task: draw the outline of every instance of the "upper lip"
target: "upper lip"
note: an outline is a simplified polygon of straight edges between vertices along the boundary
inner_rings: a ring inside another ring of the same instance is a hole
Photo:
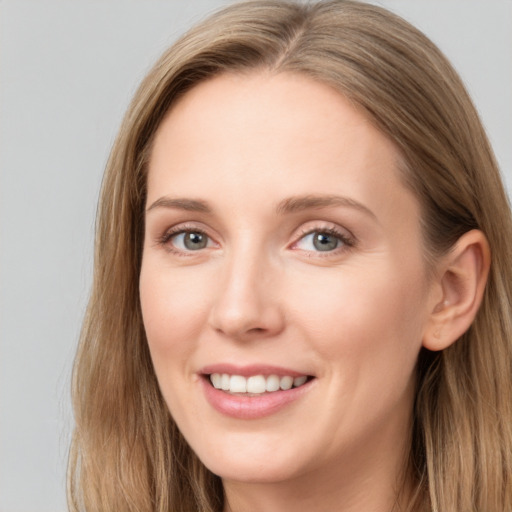
[[[246,377],[257,375],[269,376],[270,375],[285,376],[298,377],[311,374],[287,368],[273,365],[261,364],[250,364],[241,366],[229,363],[219,363],[214,364],[208,365],[200,369],[199,373],[205,375],[209,375],[214,373],[234,375],[238,375]]]

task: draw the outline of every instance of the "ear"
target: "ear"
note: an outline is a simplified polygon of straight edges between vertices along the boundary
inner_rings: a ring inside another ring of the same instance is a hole
[[[436,351],[445,349],[457,340],[469,328],[475,317],[481,303],[489,271],[491,259],[489,245],[484,234],[478,230],[473,230],[463,234],[450,251],[439,263],[437,277],[431,289],[436,291],[431,308],[431,312],[423,338],[423,346],[429,350]]]

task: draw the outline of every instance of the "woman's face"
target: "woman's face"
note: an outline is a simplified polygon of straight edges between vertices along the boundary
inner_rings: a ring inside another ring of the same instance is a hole
[[[158,129],[149,165],[146,228],[140,286],[143,317],[154,368],[166,403],[185,438],[206,466],[227,481],[278,482],[333,468],[353,474],[380,463],[382,467],[402,456],[407,443],[413,398],[415,365],[432,306],[431,293],[424,264],[418,201],[402,183],[397,170],[398,153],[392,143],[341,95],[325,85],[299,75],[255,73],[251,75],[221,75],[195,87],[176,104]]]

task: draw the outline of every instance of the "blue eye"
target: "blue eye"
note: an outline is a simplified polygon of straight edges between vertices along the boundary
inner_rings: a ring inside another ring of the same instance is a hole
[[[313,251],[326,252],[333,251],[345,244],[343,237],[339,234],[326,231],[315,231],[305,235],[297,242],[296,247],[302,250],[309,251]]]
[[[171,236],[169,239],[173,246],[180,250],[185,251],[195,251],[200,250],[206,248],[210,246],[210,242],[209,238],[205,233],[198,231],[182,231]]]

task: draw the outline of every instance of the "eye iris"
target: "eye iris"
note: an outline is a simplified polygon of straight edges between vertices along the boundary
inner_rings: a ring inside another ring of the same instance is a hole
[[[339,242],[338,238],[328,233],[315,233],[313,240],[313,244],[315,248],[319,251],[329,251],[333,250],[337,248]]]
[[[185,247],[190,250],[196,250],[205,248],[207,244],[207,238],[204,234],[196,232],[187,232],[184,236],[184,240],[183,242]]]

